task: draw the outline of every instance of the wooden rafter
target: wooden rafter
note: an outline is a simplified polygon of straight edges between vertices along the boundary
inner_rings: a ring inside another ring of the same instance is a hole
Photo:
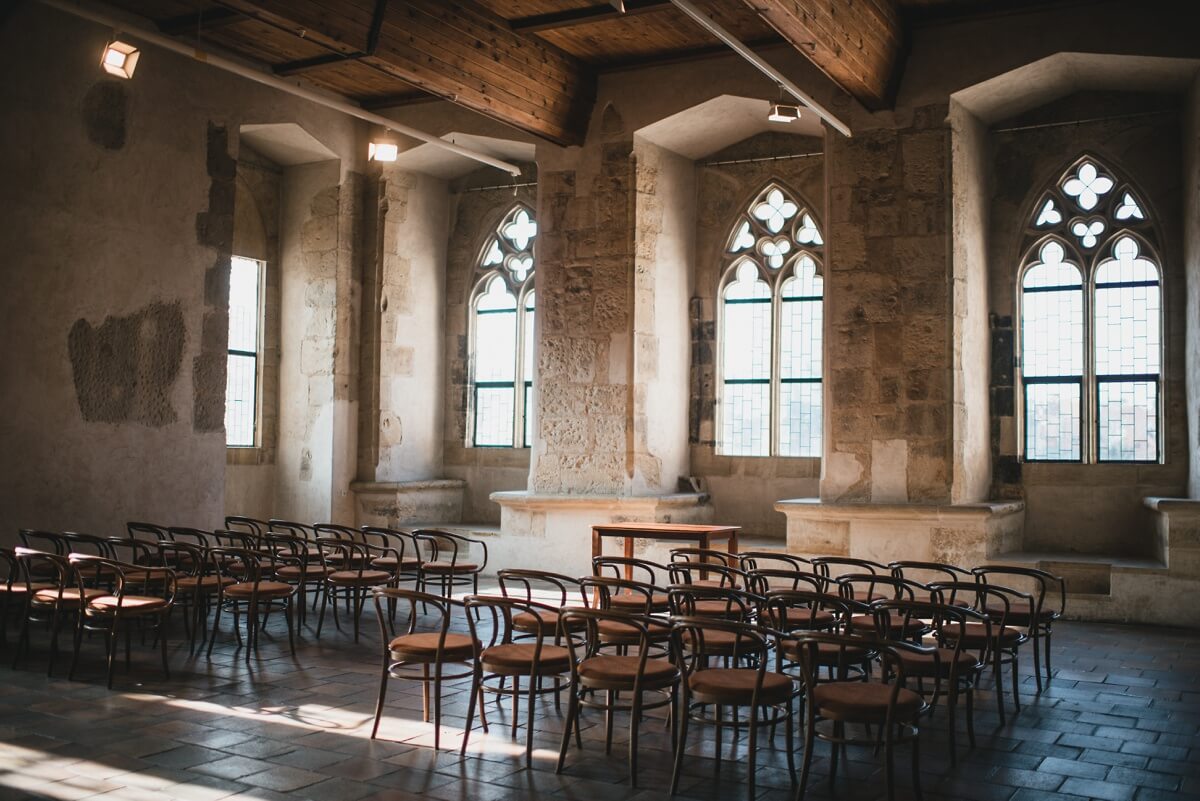
[[[562,11],[538,14],[514,19],[509,23],[515,31],[535,32],[559,29],[635,15],[647,12],[663,10],[670,7],[670,0],[625,0],[623,13],[610,3],[605,3]]]
[[[221,5],[273,26],[290,31],[330,50],[331,59],[322,59],[310,68],[354,60],[423,90],[560,144],[580,144],[594,96],[594,78],[578,60],[535,36],[512,30],[506,21],[469,0],[394,0],[386,5],[376,39],[371,34],[375,0],[341,0],[335,3],[318,0],[220,0]],[[295,72],[300,64],[282,65]],[[366,52],[370,42],[376,44],[371,53]]]
[[[869,108],[876,109],[889,105],[894,74],[897,70],[903,39],[900,17],[894,0],[744,0],[770,25],[833,80]]]

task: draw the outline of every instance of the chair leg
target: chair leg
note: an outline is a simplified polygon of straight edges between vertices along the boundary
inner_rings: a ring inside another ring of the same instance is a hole
[[[472,728],[476,704],[479,697],[479,689],[481,681],[480,674],[480,668],[477,662],[472,675],[469,703],[464,729],[463,738],[459,754],[465,756],[467,749]]]
[[[166,628],[168,615],[161,615],[159,620],[158,629],[156,636],[160,643],[162,665],[165,679],[170,680],[170,673],[168,661],[167,635]]]
[[[888,722],[880,727],[887,730],[884,733],[885,763],[885,770],[888,801],[894,801],[895,795],[894,762],[893,758],[894,744],[894,733],[895,725]]]
[[[1019,686],[1018,663],[1018,655],[1016,650],[1014,649],[1011,662],[1011,677],[1014,702],[1014,710],[1019,713],[1020,709]]]
[[[615,703],[615,695],[613,691],[609,690],[606,695],[607,701],[605,709],[606,720],[605,721],[606,730],[605,749],[605,754],[611,754],[613,726],[613,707]]]
[[[294,657],[296,653],[295,648],[295,623],[294,619],[295,615],[294,600],[292,597],[285,600],[285,616],[288,632],[290,653]]]
[[[786,716],[784,721],[785,729],[785,744],[788,766],[791,782],[794,786],[797,782],[796,768],[794,757],[794,743],[793,724],[795,720],[795,716],[793,704],[796,699],[792,698],[788,700],[786,708]]]
[[[536,691],[540,688],[540,682],[535,680],[534,677],[530,677],[527,702],[526,741],[526,754],[525,756],[526,768],[532,768],[532,750],[533,746]]]
[[[1045,640],[1044,659],[1046,674],[1046,680],[1048,684],[1052,678],[1051,661],[1052,630],[1049,623],[1045,630]]]
[[[635,692],[631,706],[630,719],[629,756],[628,755],[631,788],[637,788],[638,734],[640,727],[640,720],[642,708],[642,692]]]
[[[439,663],[435,668],[433,718],[434,716],[434,744],[435,750],[440,749],[440,741],[441,727],[440,725],[441,715],[442,665]]]
[[[319,639],[323,625],[329,596],[330,588],[326,585],[320,593],[321,599],[321,606],[318,618],[318,624],[315,636]],[[336,598],[334,609],[336,618]],[[315,595],[314,602],[315,604]]]
[[[566,724],[564,728],[559,757],[557,763],[555,773],[560,775],[563,770],[568,747],[570,743],[572,729],[575,725],[579,712],[578,688],[573,680],[568,688],[569,694],[568,707]]]
[[[804,755],[800,780],[796,795],[796,801],[803,801],[810,772],[815,742],[815,721],[810,714],[806,719],[805,732]]]
[[[999,718],[1001,726],[1005,726],[1005,717],[1003,693],[1002,672],[999,649],[997,649],[993,661],[993,671],[995,690],[997,699]]]
[[[206,655],[211,660],[212,651],[219,629],[219,625],[224,604],[222,598],[218,596],[215,608],[213,626],[208,635],[208,645]]]
[[[386,654],[385,656],[375,713],[375,719],[371,734],[369,739],[375,739],[380,726],[385,700],[389,674]]]
[[[71,664],[68,675],[68,680],[74,680],[75,674],[79,659],[81,649],[83,630],[83,617],[79,616],[76,623],[75,630],[73,634],[73,655]]]
[[[974,700],[974,685],[967,687],[966,696],[966,715],[969,744],[973,749],[975,746],[975,737],[973,716]]]
[[[1039,696],[1043,690],[1041,669],[1040,648],[1041,630],[1035,625],[1033,628],[1033,665],[1035,669],[1035,674],[1037,693]]]
[[[682,709],[679,713],[678,733],[676,738],[675,751],[675,757],[670,788],[670,795],[675,795],[677,791],[684,754],[686,747],[689,726],[688,699],[684,693],[682,701],[679,705]]]
[[[107,687],[111,689],[113,681],[118,632],[116,622],[115,616],[108,634],[108,646],[107,683]]]
[[[423,712],[423,722],[428,724],[430,717],[429,669],[428,665],[422,665],[422,690]]]
[[[56,610],[53,616],[49,659],[47,671],[47,677],[52,676],[58,650],[58,637],[61,624],[62,610]],[[76,614],[83,615],[82,609]]]
[[[916,798],[920,801],[923,797],[920,782],[920,760],[919,731],[912,736],[912,780]]]
[[[754,801],[755,793],[756,757],[759,711],[759,706],[752,705],[750,712],[750,724],[748,744],[749,775],[748,780],[748,801]]]

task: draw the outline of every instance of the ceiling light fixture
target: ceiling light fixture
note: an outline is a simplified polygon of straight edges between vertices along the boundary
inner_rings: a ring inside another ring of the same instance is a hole
[[[114,38],[105,46],[100,64],[107,73],[127,80],[133,76],[140,54],[139,48]]]
[[[769,122],[784,123],[790,123],[801,119],[801,107],[798,105],[779,102],[775,102],[770,105],[768,117]]]
[[[381,162],[394,162],[398,159],[399,148],[398,144],[390,135],[386,134],[375,138],[369,143],[368,159],[372,161]]]

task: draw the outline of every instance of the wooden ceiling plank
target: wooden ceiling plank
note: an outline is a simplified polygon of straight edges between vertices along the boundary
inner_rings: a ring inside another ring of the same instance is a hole
[[[626,0],[624,13],[620,12],[611,4],[607,3],[547,13],[536,14],[511,20],[509,25],[517,31],[534,33],[571,27],[608,20],[627,18],[638,14],[670,8],[670,0]]]
[[[902,43],[901,23],[895,0],[744,0],[747,4],[794,46],[833,80],[870,108],[882,108],[889,104],[893,71],[896,69]]]
[[[360,61],[434,95],[453,98],[460,104],[561,144],[577,144],[582,140],[594,90],[594,78],[581,63],[535,36],[512,31],[504,20],[466,0],[447,3],[440,0],[393,0],[389,3],[375,54]],[[322,3],[309,0],[220,0],[222,5],[295,32],[340,54],[360,53],[370,37],[371,2],[365,14],[356,2]],[[403,37],[392,23],[399,12],[414,10],[422,23]],[[456,31],[474,31],[461,36],[439,27],[453,19]]]
[[[155,21],[155,24],[162,33],[171,36],[180,36],[210,31],[217,28],[236,23],[245,19],[244,15],[234,10],[223,8],[215,8],[210,10],[176,16]]]

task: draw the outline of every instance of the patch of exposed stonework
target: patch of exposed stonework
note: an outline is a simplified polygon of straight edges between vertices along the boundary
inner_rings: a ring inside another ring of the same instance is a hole
[[[229,151],[229,137],[227,128],[210,122],[208,126],[206,162],[210,183],[207,209],[196,215],[197,242],[214,250],[214,262],[204,275],[204,311],[202,331],[217,332],[202,338],[201,351],[193,360],[193,429],[199,433],[220,432],[224,430],[230,260],[232,256],[237,164],[236,159]]]
[[[68,334],[68,348],[79,409],[84,420],[91,422],[118,423],[137,423],[158,428],[176,421],[177,417],[170,398],[182,363],[186,333],[181,304],[177,301],[172,303],[155,303],[124,316],[109,316],[97,327],[83,319],[77,320]]]

